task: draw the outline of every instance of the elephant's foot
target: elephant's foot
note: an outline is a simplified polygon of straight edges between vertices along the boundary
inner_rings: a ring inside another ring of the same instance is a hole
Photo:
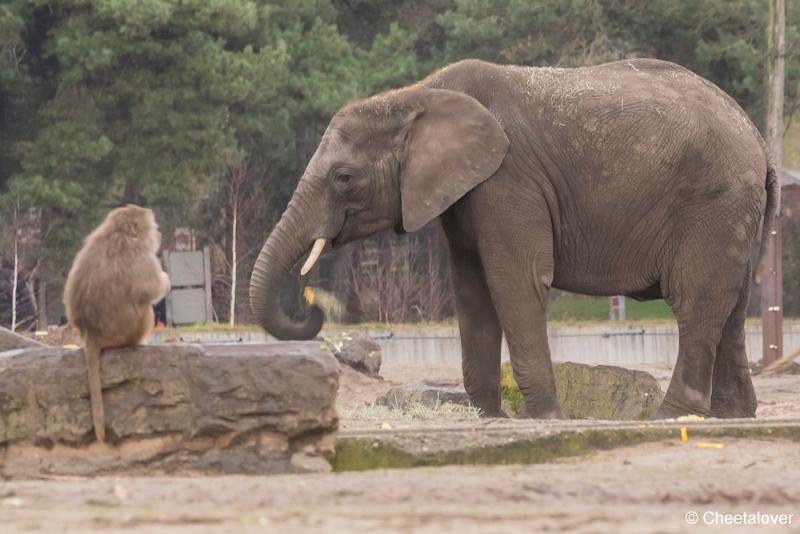
[[[531,407],[530,405],[526,405],[523,417],[533,419],[563,419],[565,418],[559,406],[549,406],[545,407],[541,406],[537,407]]]
[[[660,407],[650,418],[651,420],[672,419],[689,415],[696,415],[705,417],[709,415],[707,411],[703,409],[694,407],[687,407],[679,404],[665,397]]]
[[[718,418],[754,418],[756,413],[757,403],[756,399],[719,399],[712,396],[711,409],[711,416]]]
[[[503,410],[498,408],[493,410],[485,410],[479,409],[479,417],[484,418],[509,418],[508,414]]]
[[[501,406],[501,399],[499,387],[488,389],[475,389],[471,388],[467,390],[469,400],[471,405],[477,409],[481,418],[508,418],[508,416]]]
[[[754,418],[758,403],[748,369],[745,374],[740,374],[737,381],[732,384],[728,382],[715,383],[711,397],[711,416],[721,418]]]

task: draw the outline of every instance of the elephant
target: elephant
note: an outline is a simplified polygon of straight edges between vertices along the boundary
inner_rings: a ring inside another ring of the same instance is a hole
[[[253,316],[266,331],[280,339],[310,339],[320,331],[325,316],[313,305],[301,321],[290,320],[279,305],[279,288],[299,261],[311,250],[302,273],[311,267],[328,241],[334,248],[381,231],[414,232],[438,218],[447,238],[461,345],[464,385],[470,400],[487,417],[501,417],[500,372],[501,339],[506,336],[513,373],[523,395],[525,415],[532,418],[561,418],[548,344],[546,312],[550,287],[595,296],[624,295],[639,300],[665,299],[678,322],[679,350],[671,381],[655,417],[666,418],[690,414],[720,417],[754,417],[757,404],[744,344],[744,320],[750,290],[753,252],[761,234],[762,250],[779,205],[779,181],[765,141],[737,103],[711,82],[678,65],[656,59],[632,59],[579,68],[544,68],[500,65],[478,60],[464,60],[440,69],[417,83],[347,104],[333,116],[286,209],[265,242],[255,264],[249,289]]]

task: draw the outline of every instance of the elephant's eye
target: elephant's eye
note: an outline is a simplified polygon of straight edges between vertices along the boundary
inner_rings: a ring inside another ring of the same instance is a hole
[[[351,181],[353,177],[351,174],[345,173],[339,173],[335,176],[335,180],[339,183],[343,184],[347,184]]]

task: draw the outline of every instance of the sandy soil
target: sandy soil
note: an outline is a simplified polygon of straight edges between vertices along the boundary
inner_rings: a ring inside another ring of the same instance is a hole
[[[346,412],[351,409],[372,404],[376,399],[384,394],[396,384],[392,381],[386,380],[380,380],[369,377],[347,366],[340,365],[339,389],[337,395],[337,411],[341,414]]]
[[[526,466],[458,466],[330,474],[253,477],[75,479],[0,482],[0,532],[237,532],[281,532],[459,533],[580,532],[592,533],[677,532],[800,532],[800,445],[781,440],[721,439],[722,448],[698,448],[692,439],[684,446],[676,439],[580,456],[550,464]],[[458,368],[392,367],[384,368],[385,381],[372,380],[346,370],[342,373],[340,406],[367,405],[395,382],[426,382],[445,385],[460,384]],[[759,418],[797,417],[800,412],[800,376],[773,376],[754,379],[760,400]],[[715,519],[714,514],[794,514],[788,526],[704,524],[704,519]],[[671,370],[646,368],[665,384]],[[688,513],[697,512],[700,524],[687,524]]]
[[[106,532],[478,532],[591,532],[596,533],[665,532],[800,532],[800,447],[786,442],[730,439],[722,449],[700,449],[675,442],[660,442],[600,453],[547,465],[478,467],[464,466],[301,476],[62,480],[5,483],[0,488],[0,514],[3,532],[101,531]],[[789,527],[705,525],[702,518],[714,513],[795,514]],[[701,525],[688,525],[685,518],[688,512],[699,513]]]

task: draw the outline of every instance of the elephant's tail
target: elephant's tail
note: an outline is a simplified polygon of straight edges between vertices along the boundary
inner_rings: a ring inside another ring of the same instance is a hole
[[[767,156],[767,171],[765,187],[767,194],[767,199],[760,248],[758,258],[757,280],[761,280],[765,263],[764,258],[766,248],[769,238],[773,235],[775,222],[780,208],[781,198],[780,183],[777,170],[771,157]]]

